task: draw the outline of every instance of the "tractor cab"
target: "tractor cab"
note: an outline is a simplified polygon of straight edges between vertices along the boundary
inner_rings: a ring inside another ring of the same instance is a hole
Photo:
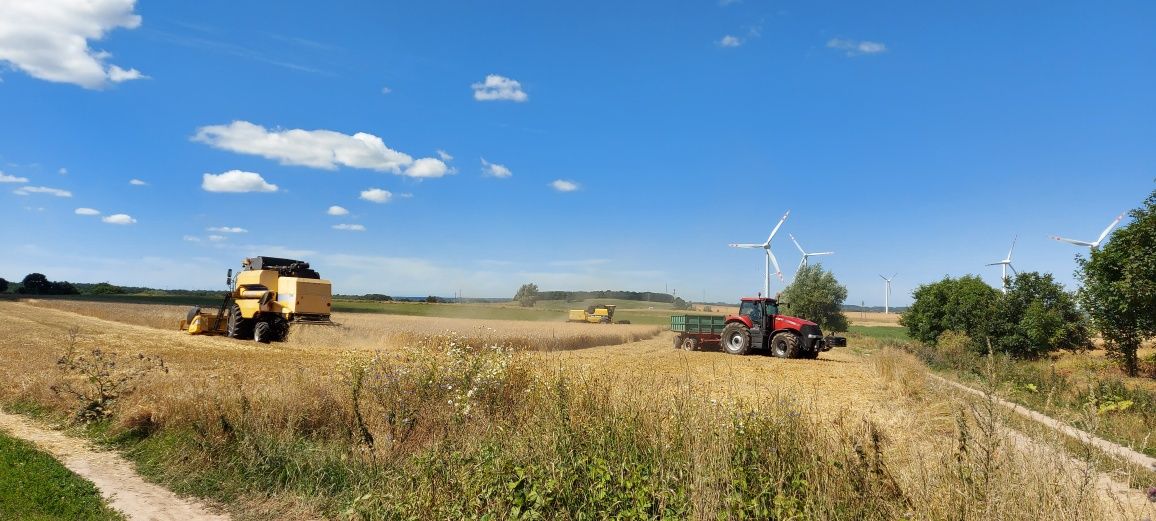
[[[741,299],[739,311],[735,318],[743,317],[747,320],[738,319],[748,326],[753,349],[761,349],[766,341],[768,334],[774,331],[776,319],[779,313],[778,299],[762,297],[748,297]],[[733,317],[727,317],[727,322],[731,321]]]

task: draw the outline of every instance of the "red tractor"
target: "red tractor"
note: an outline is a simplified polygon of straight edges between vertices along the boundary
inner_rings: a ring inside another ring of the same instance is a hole
[[[728,353],[742,355],[748,354],[752,349],[769,349],[774,356],[782,358],[817,358],[819,353],[835,347],[846,347],[846,337],[824,336],[816,323],[804,319],[780,314],[777,300],[773,298],[751,297],[742,299],[738,314],[723,317],[713,316],[685,315],[672,316],[672,330],[676,333],[674,346],[689,350],[696,350],[700,345],[717,343]]]

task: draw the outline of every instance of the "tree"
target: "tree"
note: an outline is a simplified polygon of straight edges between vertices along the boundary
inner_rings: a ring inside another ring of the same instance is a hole
[[[847,289],[836,280],[832,273],[825,270],[819,264],[803,266],[796,274],[794,281],[780,294],[779,299],[782,303],[789,304],[790,314],[813,321],[822,329],[835,332],[848,330],[847,317],[841,312],[841,307],[847,296]]]
[[[1091,250],[1089,257],[1077,256],[1077,275],[1082,281],[1082,286],[1077,295],[1083,309],[1090,314],[1093,324],[1103,337],[1110,353],[1119,360],[1124,371],[1130,376],[1136,376],[1139,371],[1137,351],[1144,339],[1156,336],[1156,191],[1153,191],[1140,207],[1129,212],[1132,222],[1118,229],[1102,248]]]
[[[441,301],[438,297],[431,295],[430,295],[426,297],[425,302],[428,303],[440,303]]]
[[[51,287],[51,284],[45,275],[38,273],[30,273],[23,278],[21,292],[28,294],[48,294]]]
[[[686,310],[691,308],[690,304],[686,301],[680,297],[675,297],[675,298],[672,304],[672,309],[677,310]]]
[[[1056,349],[1083,349],[1091,347],[1087,318],[1077,308],[1075,297],[1056,282],[1051,274],[1041,274],[1037,272],[1018,273],[1010,282],[1007,293],[1000,298],[999,315],[1001,319],[998,324],[1004,326],[1006,330],[998,332],[999,339],[994,341],[1000,349],[1020,358],[1034,358]]]
[[[114,295],[126,293],[124,289],[118,286],[113,285],[107,282],[102,282],[94,285],[88,289],[87,293],[94,295]]]
[[[515,301],[519,302],[522,307],[533,307],[538,299],[539,297],[539,290],[537,285],[533,283],[528,283],[522,285],[514,297]]]
[[[0,293],[6,292],[8,290],[9,284],[7,280],[3,278],[0,278]]]
[[[914,302],[900,317],[900,324],[906,327],[911,338],[932,346],[936,345],[940,335],[948,330],[965,333],[974,342],[976,348],[981,350],[986,340],[1005,327],[999,324],[999,311],[1001,292],[984,283],[978,276],[967,275],[957,279],[946,277],[938,282],[921,285],[913,292]]]

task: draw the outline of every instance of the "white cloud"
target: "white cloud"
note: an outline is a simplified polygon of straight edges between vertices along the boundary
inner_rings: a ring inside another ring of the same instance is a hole
[[[333,216],[341,216],[348,215],[349,211],[343,207],[335,205],[327,209],[327,214]]]
[[[859,41],[847,39],[833,38],[827,42],[827,47],[844,51],[847,56],[854,56],[866,54],[879,54],[887,51],[886,45],[882,43],[869,41]]]
[[[333,229],[347,231],[366,231],[366,229],[363,225],[359,224],[337,224],[332,226]]]
[[[206,229],[208,231],[222,233],[247,233],[248,230],[239,227],[211,227]]]
[[[743,42],[737,37],[732,35],[726,35],[716,43],[721,47],[728,47],[732,48],[741,46]]]
[[[0,61],[8,63],[33,77],[48,81],[74,84],[90,89],[99,89],[113,83],[145,78],[138,70],[105,64],[112,54],[90,48],[90,41],[99,41],[116,28],[135,29],[141,25],[141,17],[133,13],[135,0],[38,0],[34,1],[4,0],[0,4]]]
[[[120,225],[124,225],[133,224],[137,222],[134,218],[126,214],[114,214],[102,218],[102,221],[106,223]]]
[[[555,190],[562,192],[572,192],[577,190],[581,187],[576,183],[571,181],[558,179],[552,182],[551,185]]]
[[[383,86],[381,90],[381,94],[386,95],[391,93],[392,91],[393,90],[386,86]]]
[[[203,174],[202,188],[209,192],[224,192],[233,193],[256,192],[276,192],[278,187],[265,181],[260,174],[235,170],[216,175],[207,173]]]
[[[523,102],[528,101],[528,96],[521,88],[520,82],[495,74],[486,75],[484,82],[472,84],[475,100],[480,101],[488,101],[505,100],[519,102]]]
[[[492,163],[489,162],[482,157],[481,160],[483,175],[498,178],[508,178],[512,176],[512,171],[504,165]]]
[[[452,155],[443,150],[439,149],[436,152],[440,159],[447,162],[453,160],[454,158]]]
[[[398,197],[407,199],[412,198],[415,196],[411,193],[399,193],[401,194],[397,194]]]
[[[96,209],[88,208],[78,208],[73,212],[78,215],[93,216],[99,215],[102,213]]]
[[[58,174],[63,176],[68,174],[69,173],[67,168],[62,167],[58,169]]]
[[[0,183],[26,183],[29,181],[27,178],[14,176],[5,174],[2,172],[0,172]]]
[[[182,237],[184,241],[193,242],[201,242],[201,240],[199,237],[188,235],[186,235]]]
[[[218,242],[223,241],[227,239],[227,237],[221,235],[217,235],[213,234],[215,235],[210,235],[207,237],[209,241]]]
[[[427,160],[422,167],[411,168],[416,163],[410,155],[391,149],[377,136],[361,132],[349,135],[329,130],[278,129],[270,130],[246,121],[235,121],[227,125],[216,125],[200,127],[192,139],[216,148],[244,154],[256,155],[277,161],[282,164],[304,166],[335,171],[339,166],[388,172],[419,177],[436,177],[450,173],[447,168],[438,176],[430,175],[432,171]]]
[[[148,183],[142,180],[134,178],[129,181],[129,184],[135,186],[144,186],[148,185]]]
[[[360,194],[360,199],[361,199],[380,204],[389,202],[391,199],[393,194],[389,191],[377,188],[373,188],[362,191]]]
[[[26,186],[14,190],[13,193],[24,196],[36,193],[41,194],[47,194],[59,197],[72,197],[72,193],[69,191],[60,189],[38,186]]]
[[[421,158],[413,162],[405,171],[405,175],[409,177],[420,178],[438,178],[454,172],[442,160],[434,158]]]

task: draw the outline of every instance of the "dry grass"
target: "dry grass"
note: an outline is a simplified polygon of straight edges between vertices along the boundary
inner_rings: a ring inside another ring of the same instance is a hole
[[[898,326],[899,322],[900,314],[892,312],[887,314],[879,312],[844,312],[852,325],[869,326]]]
[[[1056,478],[1058,461],[1006,449],[983,461],[984,447],[1011,446],[976,432],[977,418],[955,419],[966,410],[921,384],[922,368],[900,353],[886,350],[869,359],[838,348],[815,361],[672,350],[669,334],[627,344],[568,351],[523,352],[485,348],[501,342],[522,349],[562,339],[581,339],[596,332],[624,341],[653,332],[647,327],[469,321],[367,315],[343,316],[344,328],[309,328],[285,343],[266,346],[216,337],[193,337],[171,330],[169,315],[152,327],[132,327],[56,310],[0,301],[0,402],[30,404],[57,412],[75,406],[49,389],[60,377],[55,365],[73,325],[81,329],[80,345],[163,357],[170,373],[146,375],[136,393],[118,402],[111,431],[140,438],[146,471],[182,491],[226,497],[275,518],[380,516],[475,517],[485,512],[516,518],[513,508],[561,519],[579,512],[700,519],[748,515],[754,518],[1109,519],[1112,510],[1091,488]],[[117,309],[86,310],[143,326],[172,311],[161,307]],[[532,497],[553,498],[535,508]],[[649,510],[627,511],[649,501]],[[607,498],[585,504],[598,492]]]

